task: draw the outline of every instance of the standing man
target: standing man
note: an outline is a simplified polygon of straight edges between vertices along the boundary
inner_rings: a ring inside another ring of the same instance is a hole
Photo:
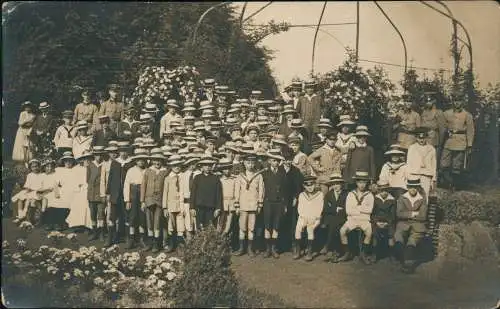
[[[99,111],[99,115],[101,116],[105,115],[109,117],[110,121],[110,128],[116,132],[117,127],[117,123],[120,122],[124,115],[124,103],[120,102],[118,97],[119,91],[119,86],[115,84],[110,84],[108,91],[109,95],[109,99],[103,102],[101,106]]]
[[[97,117],[99,112],[97,106],[91,103],[90,94],[88,89],[83,90],[81,95],[82,97],[82,102],[78,104],[75,108],[74,112],[73,121],[75,124],[79,121],[84,120],[88,123],[90,127],[90,131],[93,132],[94,130],[94,125],[97,121]]]
[[[308,158],[308,163],[309,165],[317,176],[317,180],[321,185],[321,190],[325,196],[328,191],[328,187],[327,183],[329,179],[331,174],[341,172],[341,162],[342,154],[335,146],[337,136],[337,132],[331,130],[326,136],[326,140],[323,146],[318,149],[311,154]],[[316,159],[320,164],[315,164]]]
[[[430,96],[435,93],[426,93],[427,96],[424,108],[421,114],[421,126],[428,129],[428,135],[427,140],[428,144],[432,145],[436,150],[436,156],[439,161],[442,150],[442,146],[444,138],[445,130],[445,122],[444,115],[441,109],[436,108],[436,100]]]
[[[455,188],[463,170],[466,169],[466,161],[473,144],[475,131],[474,123],[472,115],[463,108],[464,100],[460,98],[455,98],[453,101],[453,108],[446,111],[444,114],[447,137],[445,140],[441,160],[441,167],[443,171],[443,180],[450,188]]]
[[[420,115],[412,109],[413,102],[409,101],[405,101],[402,110],[398,113],[399,123],[397,140],[403,149],[407,150],[409,146],[415,142],[415,138],[414,133],[415,128],[419,127],[421,122]]]
[[[310,81],[305,84],[305,95],[300,97],[297,104],[296,108],[307,129],[309,135],[307,140],[311,140],[313,133],[317,132],[317,124],[318,124],[322,114],[323,100],[320,96],[315,93],[315,88],[316,84],[314,81]]]

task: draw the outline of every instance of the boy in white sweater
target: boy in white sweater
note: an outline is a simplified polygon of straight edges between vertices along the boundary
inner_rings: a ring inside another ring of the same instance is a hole
[[[372,237],[371,215],[374,205],[374,196],[368,189],[368,184],[370,180],[368,172],[362,171],[356,171],[355,175],[353,178],[356,183],[356,189],[348,193],[346,200],[346,208],[347,220],[340,230],[340,237],[344,251],[344,255],[338,261],[347,261],[352,258],[352,254],[348,248],[348,234],[349,232],[358,228],[364,233],[364,238],[360,255],[362,261],[366,264],[371,264],[371,260],[368,256],[367,253]]]
[[[306,229],[308,238],[307,247],[307,254],[305,260],[308,261],[312,261],[313,257],[312,246],[314,239],[314,231],[319,226],[322,212],[323,211],[324,197],[323,193],[318,189],[315,176],[306,176],[304,179],[304,192],[300,193],[298,200],[298,219],[295,232],[294,254],[293,259],[300,259],[300,241],[303,230]]]

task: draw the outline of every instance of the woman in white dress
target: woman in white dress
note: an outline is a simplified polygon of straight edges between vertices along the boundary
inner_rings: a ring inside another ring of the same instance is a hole
[[[47,183],[52,183],[52,179],[53,177],[54,190],[47,195],[47,208],[45,212],[44,218],[47,225],[45,229],[50,230],[54,229],[59,230],[64,230],[65,218],[68,215],[70,203],[78,187],[75,183],[72,170],[75,163],[72,153],[70,151],[63,154],[63,155],[59,160],[60,167],[55,168],[55,172],[48,175]],[[47,172],[47,165],[46,167],[46,174]]]
[[[73,145],[72,149],[74,158],[78,160],[82,154],[86,151],[90,151],[93,138],[92,134],[88,134],[88,125],[86,121],[82,120],[77,122],[76,127],[76,135],[73,141]]]
[[[79,164],[72,168],[71,173],[72,182],[76,189],[70,201],[70,212],[66,220],[69,227],[70,228],[84,227],[91,228],[91,223],[88,204],[87,193],[87,167],[93,157],[91,151],[85,150],[80,156],[78,160]]]
[[[30,140],[30,136],[32,129],[33,124],[36,117],[35,113],[33,111],[33,106],[31,102],[27,101],[22,104],[23,111],[20,114],[18,123],[19,127],[16,135],[13,149],[12,158],[15,161],[26,163],[33,158],[32,150],[33,146]]]

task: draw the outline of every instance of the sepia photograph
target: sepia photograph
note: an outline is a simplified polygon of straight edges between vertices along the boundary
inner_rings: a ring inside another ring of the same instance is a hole
[[[500,1],[431,1],[225,1],[221,2],[99,1],[2,1],[2,247],[1,294],[2,308],[261,308],[500,309]]]

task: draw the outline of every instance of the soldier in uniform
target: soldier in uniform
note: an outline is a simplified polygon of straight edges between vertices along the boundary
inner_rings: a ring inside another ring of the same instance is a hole
[[[126,136],[125,132],[127,131],[131,132],[131,136],[135,136],[139,126],[139,122],[134,119],[134,115],[135,111],[133,105],[129,105],[124,108],[124,115],[123,119],[119,122],[117,124],[116,132],[118,138],[122,139],[126,138]]]
[[[436,100],[432,98],[433,92],[429,92],[425,94],[427,95],[426,100],[424,108],[421,114],[421,126],[428,129],[427,143],[435,147],[436,151],[436,157],[438,161],[442,150],[442,146],[445,132],[444,115],[441,109],[436,108]]]
[[[75,108],[74,113],[73,123],[77,123],[78,121],[85,120],[90,126],[90,130],[93,131],[94,129],[94,125],[97,121],[98,112],[98,107],[91,103],[89,89],[83,90],[81,95],[82,97],[82,102],[78,104]]]
[[[320,96],[315,93],[315,88],[316,84],[313,80],[305,84],[305,88],[306,94],[300,97],[296,109],[300,116],[303,120],[309,134],[308,140],[311,140],[313,133],[317,132],[317,124],[318,124],[322,114],[323,100]]]
[[[462,172],[466,167],[465,160],[473,144],[475,131],[474,130],[474,123],[472,115],[464,109],[464,100],[456,97],[453,101],[453,107],[444,113],[445,125],[447,136],[444,143],[441,161],[441,166],[443,177],[443,181],[451,188],[455,188]]]
[[[402,110],[398,113],[398,117],[400,121],[398,131],[398,143],[403,149],[407,150],[416,140],[414,133],[415,128],[419,127],[421,122],[420,115],[412,109],[412,101],[405,101]]]
[[[108,91],[109,95],[109,99],[103,102],[100,108],[99,113],[100,117],[105,115],[109,117],[110,121],[110,128],[116,132],[117,123],[120,122],[123,117],[124,111],[124,103],[120,102],[118,96],[119,90],[119,86],[115,84],[111,84]]]

